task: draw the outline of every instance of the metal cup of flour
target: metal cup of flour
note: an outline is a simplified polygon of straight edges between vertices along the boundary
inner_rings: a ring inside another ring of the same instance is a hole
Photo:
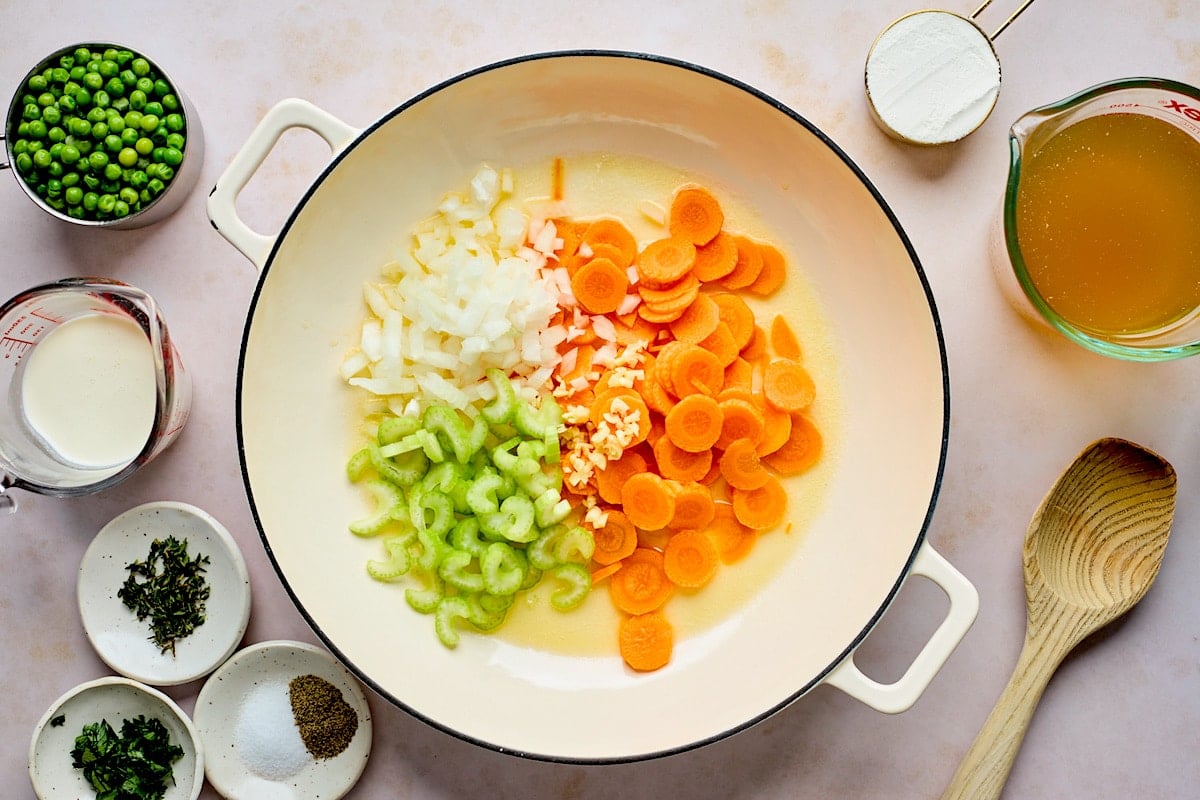
[[[190,411],[191,384],[153,298],[142,290],[114,280],[75,277],[33,288],[0,305],[0,394],[5,411],[0,416],[0,508],[12,511],[16,503],[6,490],[13,487],[51,496],[74,496],[90,494],[118,484],[165,449],[181,431]]]

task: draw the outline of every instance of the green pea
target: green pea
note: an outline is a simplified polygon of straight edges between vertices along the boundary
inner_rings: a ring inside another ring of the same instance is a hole
[[[138,160],[138,154],[136,150],[127,146],[119,152],[117,158],[121,166],[130,167],[136,164]]]
[[[61,195],[63,191],[63,187],[61,181],[55,179],[51,179],[47,181],[46,187],[47,195],[51,197],[57,197]]]
[[[75,92],[74,90],[69,94],[63,94],[58,100],[58,107],[61,112],[72,113],[77,109],[78,105],[75,99]]]
[[[139,201],[139,196],[138,191],[130,187],[126,187],[121,189],[118,196],[120,200],[124,201],[131,206],[136,205]]]
[[[121,136],[111,133],[104,138],[104,146],[107,151],[115,153],[120,151],[124,144]]]
[[[93,104],[104,109],[112,103],[111,95],[107,91],[102,89],[95,92],[93,96]]]
[[[142,189],[139,193],[139,198],[142,205],[147,205],[153,200],[153,196],[148,189]]]
[[[54,106],[49,106],[43,110],[41,118],[47,125],[57,125],[62,119],[62,114],[58,107]]]
[[[111,194],[106,193],[99,196],[97,208],[101,212],[107,214],[111,214],[115,207],[116,201],[116,197]]]
[[[105,167],[103,173],[104,179],[108,182],[113,182],[119,180],[122,175],[122,167],[120,163],[110,161]]]
[[[145,187],[149,181],[149,177],[145,171],[140,169],[131,171],[128,179],[129,185],[135,189],[141,189]]]
[[[148,132],[154,131],[159,126],[159,117],[152,114],[146,114],[141,117],[140,124],[143,131]]]
[[[88,47],[80,46],[74,50],[73,54],[76,64],[86,64],[92,57]]]
[[[14,156],[29,152],[30,144],[29,140],[25,139],[19,139],[14,144],[13,151]]]
[[[160,97],[163,97],[171,93],[171,86],[164,80],[160,78],[154,81],[154,94]]]
[[[100,121],[92,125],[92,138],[97,141],[101,141],[105,139],[109,133],[109,127],[106,121]]]
[[[81,204],[84,194],[83,190],[75,186],[73,186],[66,189],[64,193],[64,197],[68,205],[72,205],[72,206]]]
[[[97,72],[86,72],[82,80],[83,86],[93,91],[103,88],[105,81],[104,77]]]
[[[17,129],[17,137],[28,137],[28,130],[29,122],[23,121],[18,124]]]
[[[91,134],[92,124],[88,118],[73,117],[70,121],[68,127],[69,132],[72,136],[79,137],[85,137]]]
[[[109,163],[109,157],[105,152],[97,150],[88,155],[88,159],[91,169],[102,172]],[[106,139],[106,146],[109,144]]]
[[[166,147],[164,153],[162,162],[172,167],[177,167],[182,163],[183,157],[183,153],[178,149],[171,147]]]
[[[113,61],[117,61],[118,57],[118,49],[111,47],[104,49],[101,57],[105,60]]]
[[[117,50],[116,59],[119,65],[125,65],[132,60],[136,56],[133,52],[127,49]]]
[[[128,86],[136,85],[137,79],[138,76],[134,73],[132,69],[126,68],[121,71],[118,76],[123,83]]]
[[[81,155],[78,147],[72,144],[65,144],[62,148],[59,156],[63,164],[67,165],[71,165],[79,161]]]
[[[182,151],[185,143],[185,137],[179,133],[170,133],[166,138],[165,142],[166,146]]]
[[[135,126],[124,128],[121,134],[122,143],[126,146],[133,146],[140,137],[140,129]]]
[[[124,116],[124,120],[127,126],[132,127],[138,127],[142,116],[141,112],[136,110],[129,110]]]
[[[60,126],[55,126],[48,129],[46,138],[52,142],[59,143],[65,141],[67,134],[65,130]]]
[[[130,109],[128,100],[126,97],[117,97],[112,100],[111,107],[124,113]]]
[[[175,170],[171,167],[165,164],[159,164],[158,175],[161,180],[165,182],[169,181],[175,176]]]
[[[88,211],[95,211],[98,205],[99,195],[94,192],[90,191],[83,194],[82,203],[83,208]]]
[[[145,58],[137,57],[132,60],[129,66],[136,75],[141,76],[147,75],[151,69],[149,62]]]
[[[34,161],[32,156],[27,152],[16,155],[15,163],[18,172],[25,174],[29,173],[34,167]]]
[[[84,211],[80,206],[76,205],[77,206],[68,206],[66,213],[69,217],[79,219],[84,219],[86,215]]]
[[[74,146],[80,151],[81,155],[85,155],[90,154],[94,148],[94,142],[89,139],[82,139],[73,141]]]
[[[28,123],[28,136],[33,139],[42,139],[46,138],[48,130],[47,126],[43,120],[33,120]]]
[[[87,86],[81,86],[73,95],[75,101],[79,107],[87,107],[91,105],[93,101],[93,95]],[[96,91],[101,91],[98,87]]]
[[[42,108],[35,103],[28,103],[30,104],[25,104],[22,113],[22,118],[27,121],[40,119],[42,115]]]
[[[140,77],[136,82],[136,88],[144,93],[148,95],[153,92],[154,86],[154,80],[148,77]]]
[[[151,101],[146,104],[144,112],[146,114],[154,115],[160,118],[163,116],[164,110],[162,104],[157,101]]]
[[[53,159],[46,169],[46,174],[53,178],[61,178],[65,171],[65,170],[61,162]]]
[[[115,203],[113,212],[116,217],[122,217],[127,216],[130,212],[129,204],[125,200],[118,199]]]
[[[169,113],[165,119],[165,123],[168,129],[173,132],[182,132],[185,128],[185,124],[183,116],[178,113]]]
[[[143,137],[138,139],[134,146],[135,149],[138,154],[144,156],[150,155],[155,149],[152,141],[149,138]],[[162,160],[157,158],[154,160]]]
[[[33,92],[40,93],[46,90],[50,82],[43,76],[39,74],[36,74],[29,77],[27,84],[28,88]]]
[[[126,92],[126,86],[120,77],[111,77],[105,84],[105,88],[111,96],[123,96]]]
[[[53,159],[57,160],[60,156],[64,145],[60,142],[52,144],[49,148],[49,152],[52,158]]]
[[[147,184],[147,188],[153,196],[156,196],[162,192],[165,188],[165,183],[161,180],[157,178],[151,178]]]
[[[75,187],[80,181],[80,174],[77,172],[69,172],[62,177],[62,183],[64,187]]]
[[[84,185],[89,189],[94,190],[100,187],[101,181],[99,177],[89,174],[84,174],[83,181]]]
[[[80,81],[87,74],[84,66],[80,65],[75,65],[70,70],[70,76],[73,81]]]
[[[171,92],[162,96],[161,99],[164,109],[168,111],[176,111],[180,109],[180,103],[177,96]]]
[[[66,208],[65,201],[60,197],[46,197],[46,204],[57,211],[64,212]]]
[[[140,111],[146,108],[147,100],[146,93],[140,89],[135,89],[130,93],[128,97],[130,108]]]
[[[86,69],[90,72],[98,73],[101,59],[100,55],[96,54],[92,54],[92,57],[86,65]]]
[[[44,107],[54,105],[56,100],[55,95],[49,92],[44,92],[38,96],[37,101],[38,105],[44,108]]]
[[[118,64],[106,56],[99,64],[98,73],[106,79],[114,77],[119,73],[120,69]]]
[[[51,73],[51,80],[53,83],[64,84],[70,79],[70,74],[68,69],[61,66],[60,67],[54,68]]]
[[[169,135],[165,125],[160,124],[154,131],[150,133],[150,137],[156,146],[165,146],[167,137]]]
[[[110,109],[107,115],[107,122],[110,132],[115,134],[119,134],[123,132],[125,128],[125,124],[123,116],[114,110]]]

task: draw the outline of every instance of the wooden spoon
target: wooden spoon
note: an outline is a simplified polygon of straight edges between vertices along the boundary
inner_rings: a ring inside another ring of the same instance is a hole
[[[1065,656],[1086,637],[1124,614],[1142,598],[1157,576],[1168,538],[1175,506],[1176,476],[1172,467],[1158,456],[1128,441],[1102,438],[1083,451],[1045,497],[1030,523],[1022,551],[1027,604],[1027,624],[1023,648],[1010,680],[959,767],[942,798],[999,798],[1036,706],[1050,678]]]

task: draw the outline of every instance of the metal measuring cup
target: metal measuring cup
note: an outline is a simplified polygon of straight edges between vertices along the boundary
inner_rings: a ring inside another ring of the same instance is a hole
[[[153,298],[142,290],[118,281],[100,278],[69,278],[29,289],[0,305],[0,404],[5,408],[0,417],[0,510],[15,511],[16,501],[6,490],[16,488],[50,496],[67,497],[93,494],[122,482],[168,447],[177,437],[189,416],[192,385]],[[32,427],[25,409],[22,387],[30,357],[58,326],[93,315],[109,315],[134,322],[149,342],[154,372],[154,413],[148,437],[134,457],[115,464],[93,465],[77,463],[60,453]]]

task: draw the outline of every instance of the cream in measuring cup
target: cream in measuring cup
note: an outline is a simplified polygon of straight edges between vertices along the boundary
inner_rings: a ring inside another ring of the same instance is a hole
[[[12,497],[2,494],[9,486],[57,496],[89,494],[119,483],[168,446],[182,429],[190,408],[190,383],[152,297],[141,290],[120,282],[97,279],[70,279],[29,290],[0,307],[0,384],[7,408],[0,420],[0,505],[12,508]]]

